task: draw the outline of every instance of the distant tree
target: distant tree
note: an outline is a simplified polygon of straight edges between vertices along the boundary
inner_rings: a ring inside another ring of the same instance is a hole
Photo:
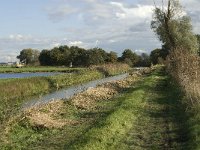
[[[124,52],[123,52],[121,57],[120,60],[126,63],[131,66],[137,65],[135,64],[138,62],[139,58],[137,54],[133,52],[131,52],[133,51],[129,49],[125,49]]]
[[[39,56],[39,60],[41,65],[45,66],[52,65],[51,62],[50,51],[48,50],[42,50]]]
[[[70,49],[69,62],[71,62],[73,66],[85,66],[86,64],[86,57],[85,59],[86,54],[86,50],[82,48],[80,48],[76,46],[74,46],[70,47]]]
[[[105,63],[107,59],[107,54],[103,49],[99,48],[95,48],[87,50],[85,57],[86,63],[87,66],[92,65],[97,65]]]
[[[163,49],[157,49],[153,50],[150,54],[150,59],[151,61],[154,65],[159,63],[159,60],[163,59],[164,61],[166,58],[166,57],[168,54],[167,50]]]
[[[53,48],[50,52],[51,64],[56,66],[63,65],[63,53],[58,49],[60,48],[57,47]]]
[[[136,65],[139,66],[145,67],[149,67],[151,64],[150,56],[148,54],[144,53],[143,53],[139,56],[137,57],[139,57],[138,61]]]
[[[39,57],[40,63],[42,65],[52,65],[57,66],[61,65],[70,66],[82,66],[97,65],[109,62],[113,63],[117,61],[117,54],[114,52],[107,53],[106,51],[100,48],[94,48],[87,50],[83,49],[85,48],[80,48],[76,46],[73,46],[69,47],[65,45],[64,46],[56,47],[50,50],[42,50]]]
[[[35,50],[30,48],[28,49],[24,49],[19,53],[21,54],[17,56],[17,60],[18,58],[22,63],[23,61],[26,62],[27,65],[33,65],[39,63],[39,58],[38,60],[40,53],[38,50]]]
[[[107,60],[105,61],[113,63],[117,62],[117,57],[118,59],[117,54],[117,53],[112,51],[111,52],[107,54]]]
[[[60,57],[59,65],[60,63],[60,65],[64,65],[69,66],[70,62],[70,58],[71,52],[70,48],[66,45],[62,46],[61,46],[57,49],[59,49]]]

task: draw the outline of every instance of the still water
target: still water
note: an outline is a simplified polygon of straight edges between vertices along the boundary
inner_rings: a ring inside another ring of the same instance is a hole
[[[0,79],[4,79],[19,78],[25,78],[32,77],[47,76],[51,76],[60,74],[62,73],[54,72],[41,72],[37,73],[0,73]]]
[[[58,90],[54,92],[41,96],[38,98],[37,98],[30,100],[21,107],[24,109],[29,108],[29,107],[38,105],[50,102],[50,101],[64,99],[68,99],[74,95],[84,91],[88,88],[92,87],[96,87],[97,85],[112,81],[120,80],[125,78],[129,75],[127,74],[121,74],[123,75],[119,75],[106,78],[96,80],[86,83],[75,86],[70,87],[65,89]]]

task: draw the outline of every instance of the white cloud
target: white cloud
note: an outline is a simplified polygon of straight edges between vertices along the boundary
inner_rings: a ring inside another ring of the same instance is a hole
[[[116,16],[120,18],[120,19],[129,18],[146,18],[144,19],[148,18],[151,18],[152,14],[152,11],[154,7],[151,5],[137,5],[134,7],[125,7],[122,3],[116,2],[111,2],[109,3],[113,6],[118,7],[121,12],[120,14],[120,12],[116,12]]]
[[[140,54],[145,53],[149,53],[145,50],[141,49],[140,49],[133,50],[137,53]]]
[[[83,45],[83,42],[81,41],[69,41],[69,45],[72,46],[79,46]]]
[[[10,34],[8,38],[9,39],[13,41],[24,41],[28,40],[32,38],[31,35],[23,36],[25,35],[17,34]]]
[[[40,37],[39,35],[36,37],[30,35],[18,34],[11,34],[6,37],[0,37],[0,61],[2,56],[8,53],[19,53],[20,49],[27,48],[46,49],[61,45],[78,46],[85,48],[100,47],[110,50],[114,50],[120,54],[124,49],[129,48],[140,52],[145,51],[149,52],[149,51],[159,47],[161,44],[156,37],[150,28],[150,24],[154,7],[153,1],[147,0],[139,0],[135,1],[125,0],[77,0],[51,0],[45,10],[46,15],[49,20],[49,24],[53,23],[52,29],[55,34],[50,37]],[[200,4],[200,0],[180,0],[186,11],[192,18],[195,33],[200,33],[200,9],[199,11]],[[155,0],[158,4],[162,2],[161,0]]]
[[[54,43],[50,44],[50,47],[54,48],[52,47],[58,47],[62,45],[61,43],[57,42],[52,42]]]

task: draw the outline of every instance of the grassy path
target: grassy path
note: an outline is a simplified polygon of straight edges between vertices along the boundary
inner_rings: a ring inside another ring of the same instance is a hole
[[[178,90],[170,84],[169,78],[162,73],[164,72],[158,72],[151,76],[147,78],[145,84],[146,88],[142,88],[146,91],[143,102],[139,107],[138,117],[133,123],[132,129],[128,132],[127,136],[117,147],[120,149],[132,149],[137,150],[152,149],[156,149],[161,150],[159,149],[167,150],[176,149],[174,150],[183,149],[187,149],[186,140],[187,142],[187,127],[185,123],[186,118],[184,118],[185,114],[183,107],[179,100],[180,100],[180,94]]]
[[[136,150],[155,150],[188,149],[186,144],[187,138],[186,134],[187,132],[187,128],[185,124],[185,120],[186,120],[183,107],[179,100],[180,98],[180,94],[178,90],[169,83],[170,81],[168,77],[160,70],[147,77],[142,81],[129,90],[126,94],[114,100],[120,102],[119,104],[112,112],[83,135],[75,142],[71,145],[66,147],[68,149],[91,150],[101,150],[105,149],[112,150],[127,150],[131,149]]]

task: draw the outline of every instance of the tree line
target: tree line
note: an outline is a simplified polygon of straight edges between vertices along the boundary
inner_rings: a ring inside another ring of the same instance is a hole
[[[66,45],[63,46],[55,47],[49,50],[45,49],[41,51],[29,48],[30,49],[23,49],[17,57],[21,62],[25,61],[27,65],[32,65],[53,66],[67,66],[82,67],[86,67],[92,65],[99,65],[107,63],[112,63],[121,62],[126,63],[132,67],[137,66],[142,66],[147,67],[151,65],[151,59],[149,55],[145,53],[143,53],[140,55],[136,54],[135,52],[130,49],[125,49],[120,57],[118,57],[117,53],[112,51],[111,52],[107,52],[101,48],[84,49],[77,46],[72,46],[70,47]]]

